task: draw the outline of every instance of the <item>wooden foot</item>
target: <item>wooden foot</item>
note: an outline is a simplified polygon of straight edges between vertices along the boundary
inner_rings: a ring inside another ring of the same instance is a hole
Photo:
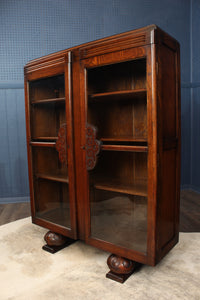
[[[72,239],[71,239],[60,234],[55,233],[50,231],[49,231],[45,234],[44,239],[47,244],[42,247],[42,249],[49,252],[53,254],[66,247],[70,245],[76,241]]]
[[[107,278],[114,280],[118,282],[123,283],[128,279],[138,266],[138,265],[139,264],[134,261],[121,257],[111,254],[108,258],[107,263],[110,270],[106,275]]]

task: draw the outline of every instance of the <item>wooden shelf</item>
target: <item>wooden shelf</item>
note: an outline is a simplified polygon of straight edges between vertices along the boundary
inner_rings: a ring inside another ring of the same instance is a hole
[[[54,175],[41,173],[37,173],[34,175],[38,178],[45,179],[53,181],[61,182],[65,183],[69,183],[69,181],[68,177],[61,175]]]
[[[30,103],[32,104],[41,104],[45,103],[60,102],[65,102],[65,97],[60,97],[62,98],[57,98],[45,99],[35,100]]]
[[[134,146],[130,145],[132,146],[126,145],[102,145],[101,148],[101,150],[116,151],[125,151],[142,152],[147,152],[148,150],[148,146]]]
[[[138,142],[147,143],[147,138],[134,137],[130,136],[125,136],[127,137],[106,137],[108,138],[102,137],[101,140],[103,142]]]
[[[126,194],[143,196],[147,197],[147,184],[141,183],[136,184],[132,185],[121,184],[115,183],[108,183],[110,184],[103,182],[98,182],[94,184],[94,188],[96,189],[110,191],[122,193]]]
[[[31,141],[30,144],[31,146],[42,147],[55,147],[56,143],[57,142],[39,142]]]
[[[127,90],[117,91],[102,93],[97,93],[89,95],[89,99],[94,100],[105,100],[103,99],[112,100],[120,100],[122,97],[127,99],[131,99],[141,97],[145,97],[146,95],[146,89],[137,89],[135,90]]]
[[[59,138],[57,137],[36,137],[32,138],[34,142],[41,141],[46,141],[44,142],[48,141],[53,142]]]

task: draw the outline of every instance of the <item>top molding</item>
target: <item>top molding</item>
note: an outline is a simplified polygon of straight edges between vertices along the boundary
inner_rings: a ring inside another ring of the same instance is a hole
[[[46,67],[54,67],[58,64],[66,63],[71,62],[71,52],[72,54],[72,60],[80,60],[85,59],[90,57],[107,53],[115,51],[119,51],[124,49],[145,46],[152,44],[164,44],[175,52],[179,47],[179,43],[173,38],[161,29],[156,25],[149,25],[149,26],[115,35],[104,38],[90,42],[64,50],[35,59],[26,64],[25,69],[24,67],[25,74],[33,72]]]

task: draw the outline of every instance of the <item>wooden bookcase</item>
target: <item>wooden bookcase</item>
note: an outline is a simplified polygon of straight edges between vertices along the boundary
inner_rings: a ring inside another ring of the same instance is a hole
[[[156,265],[162,258],[178,241],[180,173],[180,76],[179,43],[155,25],[151,26],[117,35],[58,52],[29,62],[25,67],[25,92],[30,190],[33,222],[50,230],[45,237],[47,244],[44,248],[53,253],[79,239],[91,245],[113,253],[107,260],[110,271],[106,276],[123,283],[137,267],[138,263]]]

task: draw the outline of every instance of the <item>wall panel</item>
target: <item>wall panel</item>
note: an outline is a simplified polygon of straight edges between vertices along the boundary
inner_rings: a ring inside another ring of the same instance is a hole
[[[191,60],[193,67],[193,83],[198,85],[200,70],[199,50],[200,45],[199,38],[199,17],[200,5],[198,0],[168,0],[164,1],[156,0],[152,1],[146,0],[114,0],[110,1],[104,0],[59,0],[55,1],[25,0],[0,0],[0,25],[1,31],[0,64],[0,135],[1,139],[0,156],[0,198],[9,200],[13,197],[28,197],[27,160],[26,156],[25,135],[24,107],[23,84],[23,67],[29,60],[82,43],[125,31],[134,29],[154,23],[176,38],[180,42],[181,50],[182,109],[182,187],[188,187],[191,183],[191,177],[194,182],[193,186],[200,185],[195,181],[197,163],[191,157],[196,157],[195,151],[195,140],[194,138],[191,151],[191,127],[196,128],[197,117],[193,120],[191,115],[198,105],[197,95],[196,93],[192,110],[190,93],[191,85]],[[194,172],[193,176],[190,171]]]
[[[0,137],[1,141],[0,154],[0,203],[7,201],[5,198],[13,198],[13,202],[16,201],[14,198],[21,197],[28,197],[29,193],[28,187],[27,164],[26,146],[25,127],[24,95],[23,89],[0,89],[0,110],[1,114],[0,123]]]
[[[190,88],[182,88],[181,91],[181,182],[182,188],[186,188],[190,187],[191,181],[191,95]]]
[[[191,162],[192,166],[191,175],[191,187],[195,190],[200,192],[200,171],[199,173],[200,167],[200,87],[196,87],[198,88],[193,88],[192,95],[192,145]]]
[[[195,190],[200,192],[200,177],[199,173],[200,167],[200,161],[199,157],[200,149],[200,41],[199,37],[200,21],[200,0],[191,0],[191,79],[192,83],[191,94],[191,137],[192,135],[191,144],[191,188]]]

